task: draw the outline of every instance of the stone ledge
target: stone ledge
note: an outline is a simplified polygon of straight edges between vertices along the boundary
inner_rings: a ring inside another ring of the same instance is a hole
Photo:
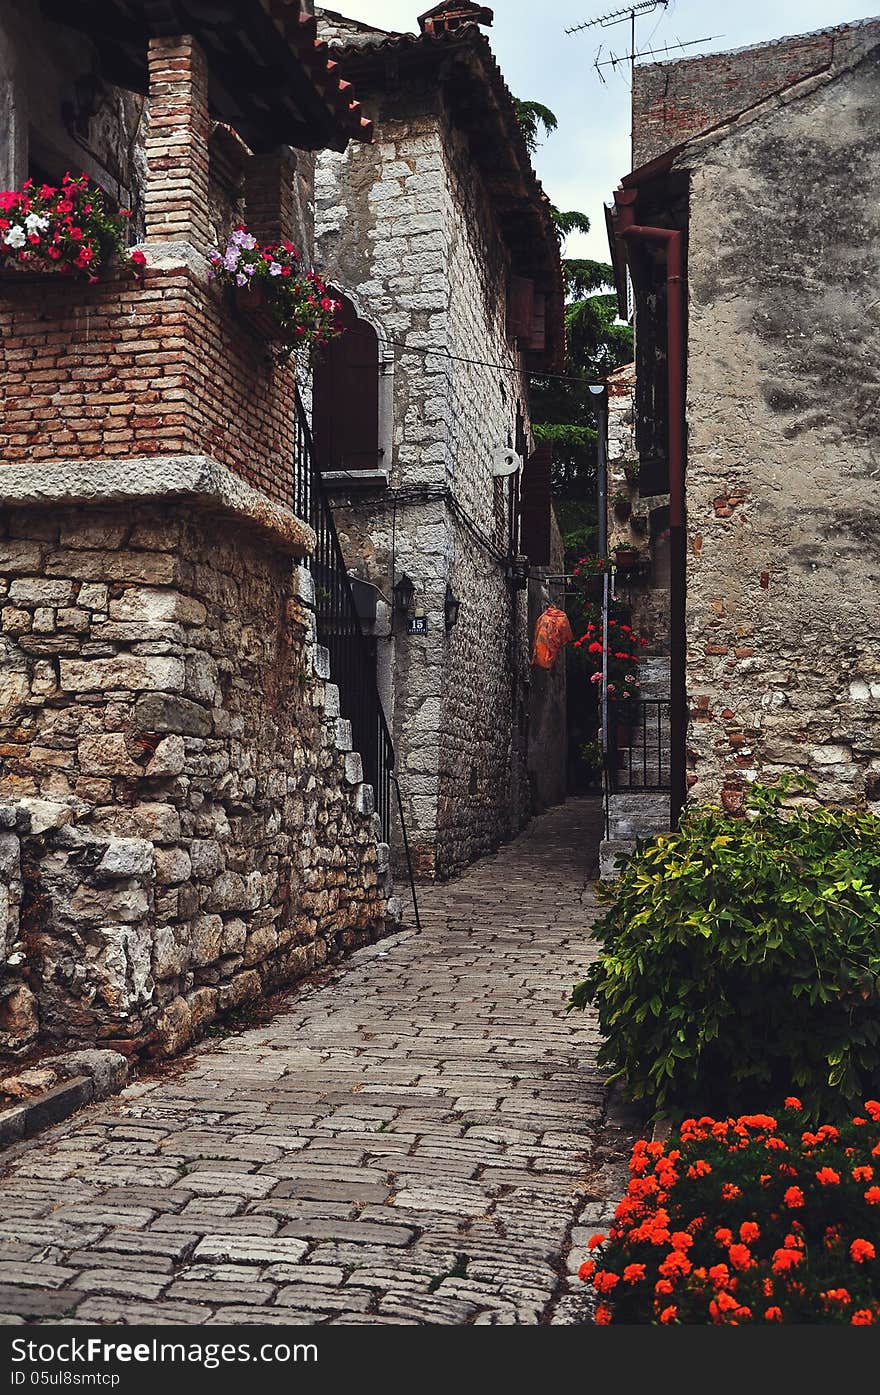
[[[224,514],[251,526],[270,539],[277,548],[300,558],[314,551],[315,533],[286,506],[278,504],[211,457],[202,455],[162,455],[113,460],[69,460],[0,466],[0,499],[5,506],[68,506],[128,504],[149,501],[183,501],[208,511]]]
[[[82,1106],[91,1102],[94,1097],[94,1087],[92,1079],[87,1076],[78,1076],[66,1080],[27,1102],[0,1113],[0,1148],[32,1136],[43,1129],[68,1117]]]

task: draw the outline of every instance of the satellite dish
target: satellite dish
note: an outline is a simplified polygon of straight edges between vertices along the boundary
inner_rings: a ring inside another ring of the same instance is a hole
[[[500,447],[493,453],[493,476],[497,478],[510,476],[518,472],[522,465],[522,460],[518,453],[510,447]]]

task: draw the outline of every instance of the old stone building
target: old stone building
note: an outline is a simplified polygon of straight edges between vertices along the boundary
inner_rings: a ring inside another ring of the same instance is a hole
[[[198,4],[95,3],[41,9],[11,0],[0,14],[0,99],[10,135],[0,154],[8,188],[86,170],[114,207],[129,205],[146,264],[142,276],[112,264],[92,282],[8,265],[0,269],[0,905],[0,1052],[24,1053],[39,1040],[113,1043],[128,1052],[177,1050],[216,1017],[384,929],[388,907],[374,801],[316,630],[310,558],[316,535],[293,506],[313,496],[295,406],[295,366],[269,354],[262,326],[210,280],[209,250],[241,218],[262,238],[292,236],[309,253],[312,150],[370,137],[370,129],[300,4],[213,5],[209,22]]]
[[[516,117],[514,104],[481,27],[493,18],[484,6],[449,1],[421,16],[419,33],[389,33],[324,10],[321,29],[375,124],[375,143],[318,157],[316,245],[347,303],[352,333],[315,373],[315,440],[352,570],[361,578],[376,644],[378,671],[398,750],[401,785],[420,876],[443,877],[496,845],[523,824],[533,807],[564,794],[564,734],[562,673],[530,683],[528,569],[532,563],[532,618],[549,593],[541,576],[562,564],[552,553],[549,456],[535,447],[529,416],[529,372],[556,369],[563,349],[563,291],[558,238]],[[341,391],[350,407],[342,423],[326,407]],[[511,451],[525,468],[510,474]]]
[[[636,302],[637,360],[635,423],[641,497],[670,505],[673,817],[686,796],[739,810],[747,781],[796,770],[813,777],[825,802],[880,804],[880,648],[873,616],[880,569],[875,491],[878,468],[878,257],[880,253],[880,22],[868,21],[751,49],[637,69],[634,96],[635,149],[641,165],[621,182],[610,224],[623,311],[629,270]]]

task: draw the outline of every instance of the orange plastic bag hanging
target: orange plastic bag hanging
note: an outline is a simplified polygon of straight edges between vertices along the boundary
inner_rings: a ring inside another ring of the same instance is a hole
[[[549,670],[553,667],[562,648],[573,640],[573,633],[567,615],[561,610],[555,607],[550,607],[541,614],[536,624],[533,650],[531,662],[532,667],[540,668]]]

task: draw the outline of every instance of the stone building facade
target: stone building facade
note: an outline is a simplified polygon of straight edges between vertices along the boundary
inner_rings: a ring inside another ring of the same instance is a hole
[[[309,247],[309,157],[288,146],[344,145],[370,131],[298,6],[239,6],[235,34],[202,27],[194,5],[191,33],[156,33],[150,5],[128,6],[125,27],[112,0],[70,24],[49,24],[18,3],[4,9],[0,40],[3,99],[17,133],[6,173],[12,186],[85,166],[111,197],[138,209],[147,270],[139,280],[120,267],[92,284],[13,271],[0,280],[0,392],[4,398],[0,482],[0,1053],[20,1054],[45,1041],[112,1044],[130,1053],[172,1053],[200,1034],[216,1016],[321,966],[345,948],[383,932],[388,916],[387,850],[380,844],[372,797],[315,629],[313,584],[307,566],[315,535],[292,509],[295,461],[294,368],[272,360],[256,327],[210,282],[208,253],[224,219],[243,214],[258,234],[277,227]],[[298,75],[299,101],[291,106],[284,91],[254,108],[249,80],[211,84],[218,47],[238,37],[262,63]],[[28,75],[41,53],[62,87],[46,91],[47,137],[31,141],[37,118],[27,110]],[[102,145],[74,102],[88,88],[102,112]],[[139,111],[135,131],[112,122]]]
[[[557,364],[562,345],[562,286],[558,244],[545,197],[535,179],[510,98],[479,23],[489,14],[481,6],[449,4],[423,17],[421,34],[389,34],[323,11],[321,27],[375,124],[374,145],[318,157],[316,233],[320,257],[375,340],[380,383],[378,413],[372,407],[372,453],[352,466],[345,455],[324,460],[351,569],[380,593],[377,663],[398,750],[400,781],[420,876],[445,877],[515,832],[528,819],[536,798],[528,757],[531,703],[544,701],[530,685],[528,608],[517,480],[492,476],[499,453],[514,449],[528,463],[535,449],[529,420],[528,371]],[[413,608],[426,633],[409,634],[411,616],[393,607],[394,588],[404,575],[416,585]],[[550,500],[547,486],[545,551],[531,560],[549,565]],[[447,626],[453,600],[461,602],[456,625]]]
[[[734,54],[667,65],[639,74],[636,85],[637,148],[651,161],[626,178],[616,197],[614,250],[621,281],[627,263],[635,284],[643,403],[666,375],[668,283],[662,257],[649,267],[638,228],[681,232],[686,244],[686,586],[683,619],[687,694],[687,786],[690,799],[739,810],[747,781],[796,770],[812,777],[824,802],[880,804],[880,656],[873,616],[880,566],[876,527],[878,326],[877,275],[880,234],[876,193],[880,174],[880,22],[868,22]],[[653,416],[664,428],[675,407]],[[650,420],[641,447],[650,455]]]

